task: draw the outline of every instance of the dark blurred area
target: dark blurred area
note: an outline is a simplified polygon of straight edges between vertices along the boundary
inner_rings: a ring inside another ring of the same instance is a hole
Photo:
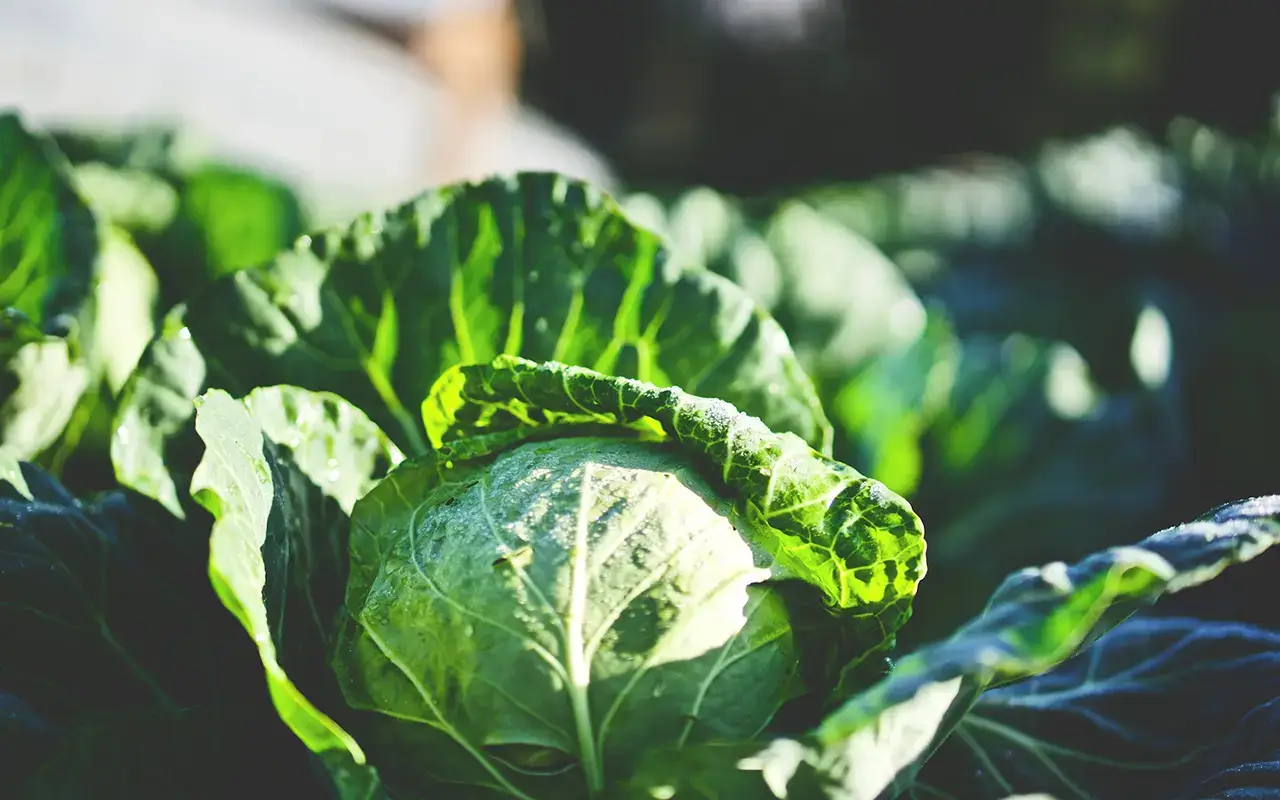
[[[849,0],[662,0],[658,2],[533,0],[520,4],[528,48],[521,94],[532,104],[581,134],[604,153],[628,184],[642,187],[708,184],[734,193],[770,193],[809,183],[859,179],[927,164],[968,152],[1026,154],[1047,138],[1080,136],[1123,122],[1160,135],[1175,116],[1189,116],[1232,132],[1253,132],[1266,125],[1280,72],[1270,4],[1235,0],[1214,3],[1185,0],[981,0],[966,3],[876,2]]]

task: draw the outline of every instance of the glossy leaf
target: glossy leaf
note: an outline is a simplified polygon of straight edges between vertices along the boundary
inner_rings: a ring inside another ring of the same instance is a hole
[[[924,569],[920,523],[903,500],[847,467],[823,456],[792,433],[776,433],[726,403],[578,367],[499,356],[491,364],[455,366],[440,378],[422,409],[432,453],[397,468],[357,505],[353,518],[352,573],[348,583],[346,633],[334,664],[348,704],[371,711],[360,723],[361,736],[395,787],[470,783],[513,797],[585,797],[632,771],[637,756],[655,742],[750,738],[789,700],[798,656],[789,610],[773,579],[795,579],[814,600],[808,611],[840,620],[857,662],[885,649],[909,612],[911,595]]]
[[[369,711],[360,720],[361,739],[393,789],[408,793],[486,785],[502,796],[587,798],[630,771],[638,755],[655,742],[751,737],[764,727],[793,691],[797,654],[787,606],[766,582],[771,575],[728,508],[676,447],[624,438],[575,437],[511,448],[479,464],[454,461],[450,468],[433,454],[402,465],[357,505],[352,527],[352,574],[348,583],[346,631],[333,663],[348,705]]]
[[[427,432],[440,458],[463,462],[490,454],[519,441],[570,436],[579,425],[591,432],[604,425],[635,429],[647,438],[672,439],[721,481],[726,497],[760,527],[761,545],[776,561],[780,576],[804,580],[821,590],[831,608],[846,613],[866,652],[882,646],[910,615],[911,598],[925,571],[923,529],[909,505],[877,482],[817,452],[792,433],[774,433],[761,422],[721,400],[697,397],[677,388],[663,388],[561,364],[539,364],[504,355],[489,365],[458,366],[442,377],[423,407]]]

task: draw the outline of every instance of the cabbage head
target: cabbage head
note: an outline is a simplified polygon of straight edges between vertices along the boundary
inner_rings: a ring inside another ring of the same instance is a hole
[[[373,740],[394,752],[383,775],[390,783],[428,784],[435,777],[484,779],[480,771],[507,766],[516,772],[550,777],[569,772],[555,796],[574,796],[573,786],[602,790],[609,775],[629,774],[649,743],[751,738],[761,731],[790,693],[798,657],[785,603],[769,586],[769,555],[756,547],[750,529],[676,448],[664,444],[592,437],[522,444],[460,481],[428,488],[411,480],[412,466],[396,477],[396,488],[416,488],[408,507],[388,490],[375,497],[394,509],[388,524],[370,526],[360,517],[354,534],[363,550],[378,555],[351,583],[343,640],[335,665],[349,705],[382,713],[367,726]],[[434,764],[411,755],[414,747],[430,753],[442,733],[470,756]]]
[[[726,402],[573,366],[501,356],[488,363],[460,365],[443,372],[421,407],[429,452],[404,460],[368,420],[344,403],[283,387],[256,390],[240,402],[215,390],[202,399],[195,426],[209,448],[192,481],[193,495],[216,515],[210,573],[221,596],[258,642],[275,704],[286,724],[323,760],[346,797],[600,798],[628,791],[654,754],[763,741],[779,733],[801,733],[881,670],[924,570],[921,523],[903,499],[788,432],[780,434]],[[325,493],[352,503],[350,516],[315,500],[316,488],[338,478]],[[367,470],[329,471],[334,456]],[[328,427],[343,429],[341,438],[318,433]],[[334,452],[339,439],[357,452]],[[383,476],[378,459],[397,464]]]
[[[919,525],[901,500],[844,466],[826,460],[795,437],[779,436],[726,404],[561,365],[538,365],[511,358],[445,373],[424,410],[437,453],[401,465],[355,506],[351,531],[351,572],[333,665],[347,705],[363,711],[357,731],[390,788],[459,784],[536,797],[590,797],[634,773],[642,756],[655,747],[753,739],[788,701],[805,694],[801,649],[783,582],[800,581],[816,602],[825,587],[831,609],[858,609],[877,622],[875,635],[861,641],[863,655],[883,648],[921,571]],[[856,533],[875,529],[884,535],[881,543]]]

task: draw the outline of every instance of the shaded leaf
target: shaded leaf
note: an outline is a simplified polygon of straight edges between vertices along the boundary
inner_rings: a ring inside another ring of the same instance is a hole
[[[895,491],[905,495],[913,495],[918,486],[924,465],[923,441],[927,432],[948,403],[962,349],[945,320],[940,314],[933,314],[925,331],[909,344],[892,349],[872,359],[838,391],[832,401],[832,416],[852,442],[856,453],[850,460],[861,465]]]
[[[982,692],[1049,671],[1095,641],[1110,628],[1167,592],[1175,592],[1209,581],[1228,566],[1253,558],[1280,540],[1280,497],[1267,497],[1224,506],[1198,520],[1156,533],[1137,545],[1102,551],[1071,566],[1059,563],[1012,574],[992,598],[985,612],[945,641],[925,647],[900,660],[886,679],[843,705],[805,738],[774,740],[748,758],[729,763],[706,758],[703,769],[756,771],[775,797],[824,797],[854,800],[896,795],[912,782],[920,762],[945,740]],[[671,786],[677,797],[682,786],[714,780],[714,773],[682,776],[665,767],[657,754],[638,782],[639,787]]]
[[[1059,798],[1089,800],[1143,796],[1173,797],[1224,766],[1221,759],[1242,759],[1248,752],[1234,736],[1241,723],[1280,699],[1280,635],[1251,626],[1194,619],[1134,617],[1101,637],[1096,643],[1049,672],[983,694],[927,764],[907,797],[929,798],[933,787],[954,798],[1000,798],[1013,792],[1047,791]],[[1266,722],[1274,735],[1277,721],[1273,711]]]
[[[305,752],[275,723],[254,655],[204,579],[208,528],[204,520],[182,525],[145,497],[117,492],[81,504],[48,475],[28,464],[22,466],[23,493],[11,482],[0,484],[0,641],[0,755],[7,789],[16,798],[111,796],[226,797],[239,773],[225,769],[229,762],[260,770],[263,785],[291,785],[305,795],[308,784]]]
[[[910,498],[922,517],[930,520],[930,552],[935,578],[921,587],[915,623],[906,635],[916,644],[945,636],[977,612],[1003,577],[1018,567],[1056,558],[1072,560],[1124,540],[1127,531],[1156,528],[1169,522],[1169,512],[1162,508],[1186,464],[1170,420],[1154,396],[1142,394],[1094,394],[1074,352],[1064,345],[1016,336],[1001,338],[971,336],[955,342],[957,358],[947,392],[918,441],[922,460],[921,482]],[[1086,414],[1066,414],[1053,394],[1066,390],[1089,402]],[[877,432],[853,431],[857,438],[875,440]],[[913,382],[904,377],[888,385],[908,387]]]
[[[1216,765],[1214,770],[1190,791],[1180,796],[1181,800],[1268,800],[1275,797],[1280,788],[1280,698],[1276,698],[1252,710],[1239,721],[1233,734],[1221,742],[1211,758],[1206,760]]]
[[[208,280],[265,263],[287,248],[304,231],[302,210],[297,199],[286,186],[265,176],[221,165],[208,165],[182,176],[180,213],[191,229],[189,235],[200,237],[199,250],[205,254],[204,272]]]
[[[289,386],[255,390],[243,403],[216,389],[201,397],[195,428],[207,448],[190,484],[193,497],[214,515],[208,574],[219,597],[253,639],[267,675],[267,686],[278,714],[299,739],[331,768],[340,770],[343,782],[376,781],[356,740],[317,706],[337,696],[337,687],[327,665],[333,646],[333,630],[346,582],[348,517],[343,508],[400,455],[365,416],[338,398],[315,395]]]

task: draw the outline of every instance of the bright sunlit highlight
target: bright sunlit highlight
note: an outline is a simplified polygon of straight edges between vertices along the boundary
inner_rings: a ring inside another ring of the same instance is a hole
[[[1173,344],[1170,326],[1166,317],[1158,308],[1152,305],[1148,305],[1143,308],[1138,317],[1133,338],[1130,347],[1131,362],[1136,373],[1145,386],[1154,389],[1164,385],[1168,379],[1171,368]]]

